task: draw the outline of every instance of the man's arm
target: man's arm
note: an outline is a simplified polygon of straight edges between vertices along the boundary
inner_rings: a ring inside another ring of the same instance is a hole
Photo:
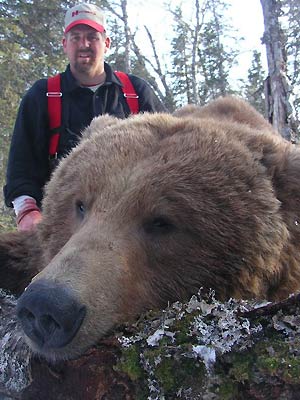
[[[48,156],[48,121],[46,95],[46,85],[44,81],[38,81],[27,93],[24,97],[20,105],[11,142],[8,161],[7,174],[7,182],[4,188],[5,202],[7,206],[11,207],[14,200],[19,196],[26,195],[31,197],[36,200],[38,207],[42,199],[43,191],[43,186],[49,177]]]

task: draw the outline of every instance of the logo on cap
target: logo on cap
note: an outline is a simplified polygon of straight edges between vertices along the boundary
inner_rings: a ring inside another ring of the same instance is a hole
[[[86,10],[81,11],[77,10],[72,12],[72,17],[74,17],[80,14],[81,13],[85,13],[89,14],[96,15],[96,12],[94,12]]]

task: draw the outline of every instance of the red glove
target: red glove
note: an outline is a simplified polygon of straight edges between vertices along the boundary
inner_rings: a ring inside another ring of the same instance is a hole
[[[34,199],[26,199],[24,203],[24,207],[22,208],[18,214],[16,222],[17,222],[17,229],[20,231],[29,231],[33,229],[34,229],[35,225],[41,220],[42,216],[41,212],[36,203]]]

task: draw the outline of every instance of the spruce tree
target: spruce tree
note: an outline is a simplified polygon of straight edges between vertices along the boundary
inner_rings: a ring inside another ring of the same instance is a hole
[[[179,106],[188,103],[193,103],[193,97],[191,81],[191,33],[189,25],[184,21],[181,7],[177,7],[173,13],[173,17],[176,22],[174,26],[174,37],[171,43],[172,48],[171,52],[172,68],[170,75],[173,82],[173,92],[177,102],[177,106]]]
[[[265,109],[264,86],[264,82],[266,74],[262,66],[261,59],[261,55],[259,51],[255,50],[254,49],[251,65],[248,71],[248,80],[244,88],[244,93],[245,97],[254,107],[258,111],[263,114],[265,114]]]
[[[0,103],[0,118],[1,122],[0,133],[0,162],[1,166],[0,179],[0,187],[4,183],[8,149],[18,106],[21,98],[26,90],[31,86],[33,82],[40,78],[52,75],[61,69],[65,64],[65,58],[61,46],[61,40],[63,32],[63,20],[65,11],[68,2],[54,0],[50,2],[45,0],[34,0],[30,2],[18,0],[0,1],[0,4]]]
[[[194,19],[187,21],[183,13],[184,9],[182,6],[178,6],[173,13],[174,21],[174,37],[171,44],[172,46],[171,56],[172,62],[172,70],[171,74],[173,88],[177,101],[177,105],[188,103],[203,104],[221,95],[229,94],[233,92],[230,86],[229,79],[230,71],[235,62],[236,57],[238,53],[237,47],[234,47],[238,39],[234,38],[233,32],[227,12],[228,10],[227,4],[221,0],[213,0],[201,1],[195,0],[194,7]]]
[[[24,62],[24,71],[26,86],[30,86],[33,81],[44,76],[48,76],[53,74],[60,70],[64,64],[65,60],[61,45],[61,41],[63,33],[63,24],[65,11],[68,7],[68,1],[64,1],[54,0],[50,2],[46,0],[35,0],[28,2],[18,0],[2,1],[0,7],[1,20],[0,21],[0,35],[6,38],[6,42],[20,46],[20,51],[15,53],[14,56],[18,62]]]
[[[233,92],[230,85],[229,78],[230,71],[235,62],[238,52],[237,47],[232,47],[232,42],[235,46],[238,39],[234,39],[232,35],[233,31],[228,16],[227,18],[228,6],[223,0],[208,0],[206,10],[207,16],[206,21],[203,26],[203,30],[200,36],[198,51],[199,61],[199,67],[201,82],[199,89],[199,95],[202,104],[221,95],[231,94]]]

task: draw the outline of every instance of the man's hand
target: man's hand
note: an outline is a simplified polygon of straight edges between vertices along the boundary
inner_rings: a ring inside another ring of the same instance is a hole
[[[33,229],[34,229],[35,225],[42,219],[42,215],[40,211],[36,211],[34,210],[27,213],[19,220],[19,218],[18,217],[17,225],[17,229],[20,231],[29,231]]]
[[[35,225],[42,219],[42,215],[40,210],[38,206],[37,207],[36,202],[33,198],[28,198],[24,201],[23,206],[19,211],[18,213],[16,223],[17,221],[17,229],[20,231],[29,231],[33,229],[34,229]]]

